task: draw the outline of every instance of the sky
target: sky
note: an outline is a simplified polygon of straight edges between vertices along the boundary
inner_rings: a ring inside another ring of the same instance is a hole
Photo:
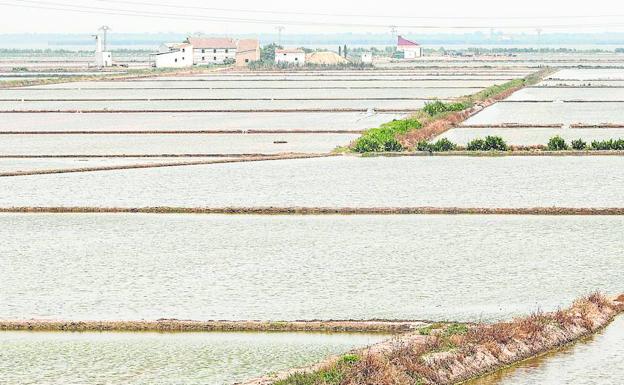
[[[275,31],[278,26],[284,27],[283,33],[388,32],[394,25],[398,31],[418,31],[422,33],[488,31],[493,28],[505,32],[536,32],[539,27],[542,32],[624,32],[624,2],[609,0],[596,0],[583,2],[536,0],[510,1],[501,0],[459,1],[452,0],[423,2],[390,0],[380,1],[344,0],[316,0],[312,2],[240,0],[233,2],[186,0],[79,0],[0,0],[0,33],[89,33],[106,24],[115,32],[202,32],[208,34],[266,33]]]

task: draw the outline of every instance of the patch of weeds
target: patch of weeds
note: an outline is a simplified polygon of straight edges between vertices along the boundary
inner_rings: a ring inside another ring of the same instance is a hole
[[[340,358],[340,362],[348,364],[353,364],[358,362],[359,360],[360,362],[360,357],[356,354],[345,354]]]
[[[430,335],[432,330],[439,329],[441,329],[444,325],[440,323],[433,323],[433,324],[423,327],[418,330],[418,333],[421,335]]]
[[[275,382],[274,385],[339,385],[342,381],[345,375],[343,370],[337,366],[335,366],[330,368],[309,373],[295,373],[286,378],[286,379]]]
[[[471,106],[469,103],[462,102],[450,103],[445,103],[438,100],[430,103],[426,103],[423,109],[428,115],[432,117],[442,113],[448,112],[459,111],[463,110]]]
[[[449,337],[455,335],[464,335],[468,333],[468,327],[464,324],[451,324],[445,329],[443,335]]]
[[[373,152],[382,152],[387,151],[394,152],[403,150],[403,147],[395,137],[395,131],[389,128],[375,128],[366,131],[361,137],[356,140],[354,148],[355,151],[360,153]]]

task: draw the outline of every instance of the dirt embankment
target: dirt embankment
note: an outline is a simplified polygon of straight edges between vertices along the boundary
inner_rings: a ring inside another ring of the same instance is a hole
[[[0,330],[23,331],[70,331],[74,332],[97,331],[118,331],[147,332],[152,331],[165,332],[302,332],[353,333],[384,333],[393,334],[410,332],[427,325],[427,321],[389,321],[381,320],[359,321],[354,320],[300,321],[201,321],[170,319],[161,319],[153,321],[74,321],[52,320],[36,320],[0,320]]]
[[[169,206],[132,208],[116,207],[74,207],[70,206],[48,207],[36,207],[0,207],[0,213],[132,213],[155,214],[220,214],[243,215],[546,215],[550,216],[557,215],[624,215],[624,207],[602,208],[543,207],[525,208],[473,208],[451,207],[373,207],[365,208],[299,207],[183,207],[167,207]]]
[[[445,325],[438,329],[432,329],[427,333],[409,334],[363,349],[351,352],[348,356],[334,357],[327,361],[307,368],[291,370],[246,382],[245,385],[294,385],[298,384],[319,385],[411,385],[430,384],[441,385],[454,384],[483,375],[526,359],[558,348],[588,336],[607,326],[615,316],[624,311],[624,295],[613,300],[598,293],[575,301],[570,308],[550,313],[535,313],[530,316],[494,324],[458,325]]]

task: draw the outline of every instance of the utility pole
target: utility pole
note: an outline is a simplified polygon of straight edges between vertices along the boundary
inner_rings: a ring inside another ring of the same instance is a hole
[[[396,38],[398,31],[398,27],[393,25],[389,26],[392,37],[393,35],[393,40],[396,40]]]
[[[105,52],[107,52],[107,34],[108,32],[111,28],[108,26],[105,25],[101,27],[100,26],[99,31],[102,31],[102,50]]]
[[[278,45],[282,46],[281,45],[282,41],[282,33],[285,28],[284,26],[277,26],[276,28],[278,32]]]

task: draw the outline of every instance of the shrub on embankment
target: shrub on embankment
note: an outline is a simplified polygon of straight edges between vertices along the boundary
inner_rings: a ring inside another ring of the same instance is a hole
[[[284,379],[273,383],[277,385],[387,385],[452,384],[472,378],[557,348],[585,337],[608,325],[613,318],[624,310],[624,297],[613,300],[597,293],[575,301],[570,308],[549,313],[535,313],[529,316],[495,324],[458,325],[452,324],[429,330],[424,333],[414,333],[364,349],[356,353],[357,359],[339,359],[311,371],[292,374]]]
[[[477,138],[473,140],[468,143],[466,149],[469,151],[507,151],[508,147],[506,143],[502,137],[496,136],[486,136],[485,139]]]
[[[610,150],[620,151],[624,150],[624,139],[621,138],[617,139],[611,139],[599,141],[598,140],[592,141],[589,147],[588,147],[586,142],[579,138],[571,141],[571,148],[575,150],[609,151]],[[563,138],[557,135],[549,139],[547,146],[548,151],[562,151],[569,150],[570,147]]]
[[[354,151],[362,153],[369,152],[391,152],[402,151],[403,147],[397,139],[397,135],[406,133],[411,130],[420,128],[422,125],[418,119],[408,119],[396,120],[383,124],[378,128],[371,129],[364,132],[362,136],[356,140],[353,146]]]
[[[389,127],[385,125],[368,130],[350,146],[353,151],[360,153],[370,152],[403,151],[413,148],[428,141],[468,118],[478,110],[475,105],[479,104],[480,109],[505,98],[522,87],[535,84],[551,71],[547,69],[521,79],[517,79],[498,85],[491,86],[472,95],[460,98],[456,102],[446,103],[438,100],[427,104],[421,109],[416,111],[410,118],[391,122],[399,127],[404,121],[408,128]],[[412,124],[408,122],[416,122],[419,124]]]

